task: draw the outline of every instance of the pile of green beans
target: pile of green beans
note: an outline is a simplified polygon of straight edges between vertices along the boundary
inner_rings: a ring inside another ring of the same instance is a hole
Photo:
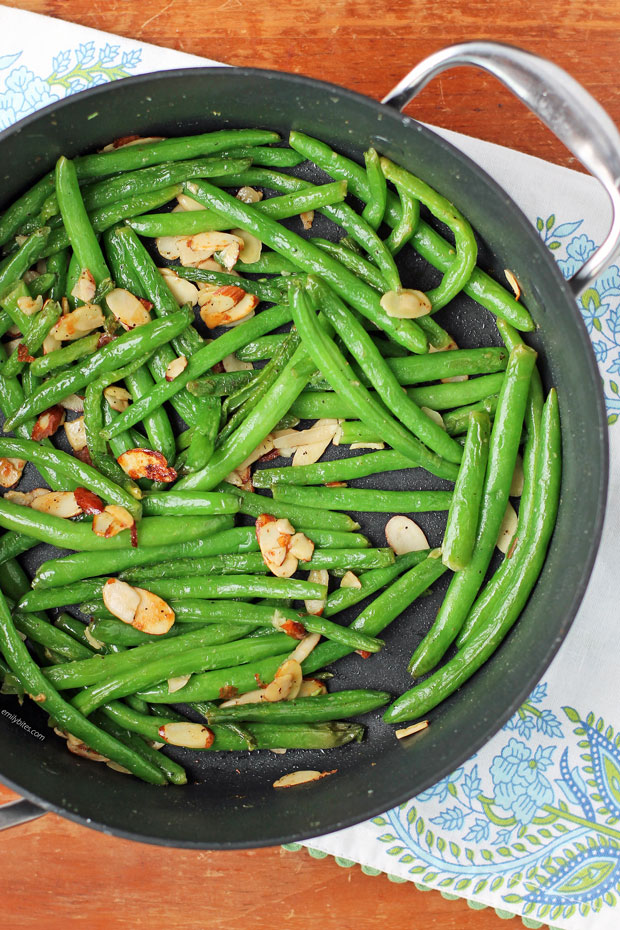
[[[349,718],[380,711],[388,724],[424,716],[488,660],[519,616],[542,568],[555,521],[561,473],[561,437],[556,393],[543,394],[535,353],[520,336],[535,328],[526,307],[478,268],[475,233],[457,207],[423,181],[370,148],[360,165],[301,132],[291,132],[288,148],[269,130],[227,130],[141,143],[59,162],[0,216],[0,338],[19,329],[19,348],[10,356],[0,343],[0,404],[4,418],[0,464],[20,460],[55,492],[70,492],[77,517],[59,517],[52,504],[11,495],[0,497],[0,678],[7,693],[32,696],[61,730],[150,784],[186,784],[184,767],[152,747],[171,724],[181,724],[181,744],[195,749],[192,727],[211,734],[208,748],[233,752],[273,748],[330,749],[360,740],[365,728]],[[395,700],[387,690],[326,690],[310,677],[355,651],[367,659],[384,649],[389,626],[445,576],[446,590],[431,628],[417,645],[408,667],[414,677],[429,676]],[[448,513],[442,538],[411,552],[364,535],[363,514],[384,514],[386,523],[392,514]],[[460,349],[435,316],[462,291],[495,317],[502,345]],[[417,317],[393,316],[383,295],[418,289],[396,258],[411,248],[443,275]],[[483,586],[505,513],[521,444],[524,477],[517,532],[507,556]],[[279,461],[281,442],[301,421],[331,420],[332,446],[345,445],[345,455],[321,457],[331,443],[313,439],[297,448],[294,467]],[[197,286],[199,312],[205,302],[227,314],[246,293],[259,303],[239,324],[207,332],[196,309],[180,303]],[[287,700],[265,700],[262,694],[302,640],[303,696],[292,687]],[[60,343],[53,328],[70,310],[83,320],[85,302],[100,306],[104,325]],[[47,435],[82,408],[86,445],[72,456]],[[143,303],[140,325],[115,317],[112,291],[121,288]],[[173,264],[177,281],[159,272],[175,239],[182,257],[186,248],[205,249],[192,264]],[[205,243],[229,231],[245,243],[235,263]],[[345,234],[336,243],[312,234],[311,211],[318,211]],[[398,471],[407,473],[407,490],[384,490],[364,479]],[[294,171],[307,158],[331,178],[313,185]],[[149,626],[148,598],[167,602],[156,610],[171,621],[164,633]],[[131,622],[109,596],[110,589],[140,603]],[[421,205],[451,232],[448,242],[419,216]],[[187,193],[202,209],[167,209]],[[30,580],[18,560],[27,552],[38,567]],[[43,560],[36,548],[43,543],[66,551]],[[363,602],[363,610],[348,624],[337,615]],[[277,539],[265,547],[263,530],[277,520]],[[102,510],[119,522],[102,531]],[[349,194],[363,203],[360,212],[348,203]],[[349,444],[368,448],[349,456]]]

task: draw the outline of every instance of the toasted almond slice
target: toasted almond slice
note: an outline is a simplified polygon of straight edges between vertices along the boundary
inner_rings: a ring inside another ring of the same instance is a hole
[[[261,703],[266,700],[264,693],[265,689],[261,688],[259,689],[255,689],[233,698],[227,700],[218,706],[223,707],[239,706],[237,705]]]
[[[110,761],[108,758],[92,749],[82,742],[75,739],[75,737],[73,742],[70,737],[67,742],[67,747],[69,751],[75,755],[97,762],[107,763]]]
[[[315,770],[299,770],[285,775],[278,779],[273,784],[273,788],[286,788],[305,784],[316,781],[335,773],[337,770],[322,772]]]
[[[107,610],[119,619],[128,624],[132,624],[141,600],[140,593],[132,586],[118,579],[109,578],[102,588],[102,597]]]
[[[250,466],[251,465],[264,455],[271,451],[274,447],[271,435],[268,435],[256,448],[240,466],[236,470],[240,471]]]
[[[496,545],[502,553],[507,554],[510,548],[517,530],[518,518],[516,511],[510,502],[508,502],[506,509],[498,535]]]
[[[33,316],[41,310],[43,305],[43,299],[42,295],[39,295],[35,298],[26,295],[17,299],[17,306],[26,316]]]
[[[282,572],[293,574],[297,566],[297,559],[292,556],[290,558],[288,552],[291,540],[291,535],[286,528],[279,526],[277,521],[269,515],[263,514],[256,519],[256,533],[263,560],[271,572],[280,577],[290,577]]]
[[[442,383],[450,383],[463,382],[469,380],[469,376],[466,374],[462,375],[456,376],[440,379]]]
[[[132,773],[130,770],[115,762],[111,761],[106,761],[106,766],[111,769],[120,773],[125,774],[131,775]]]
[[[128,476],[135,480],[146,478],[160,482],[171,482],[176,480],[177,474],[174,468],[169,467],[166,459],[161,452],[142,448],[135,448],[123,452],[117,459],[118,463]]]
[[[181,237],[172,236],[156,237],[156,246],[159,253],[162,257],[171,260],[178,259],[180,255],[180,243]]]
[[[279,532],[290,535],[292,536],[295,532],[295,529],[287,518],[277,518],[275,524]]]
[[[56,338],[51,332],[48,332],[42,344],[43,354],[46,355],[54,351],[62,346],[62,342]]]
[[[345,587],[362,589],[362,583],[356,574],[349,570],[343,576],[340,583],[340,587]]]
[[[315,696],[327,693],[327,688],[324,682],[318,679],[303,679],[298,695],[299,698]]]
[[[443,429],[445,429],[445,426],[443,418],[439,412],[423,405],[420,409],[432,420]]]
[[[288,551],[284,560],[280,565],[269,564],[269,568],[275,576],[285,578],[290,577],[294,574],[298,567],[298,560]]]
[[[65,410],[69,410],[73,412],[83,413],[84,409],[84,398],[76,394],[70,394],[59,403]]]
[[[184,266],[194,266],[201,261],[210,258],[217,252],[223,260],[225,267],[233,267],[238,258],[243,242],[240,238],[225,232],[217,231],[206,231],[191,236],[179,237],[178,242],[180,263]]]
[[[286,429],[288,430],[276,431],[274,434],[274,448],[295,448],[319,442],[327,441],[327,445],[331,442],[339,427],[338,420],[325,418],[317,421],[313,427],[304,430]]]
[[[81,271],[77,281],[71,292],[71,296],[85,303],[90,303],[94,298],[96,291],[96,283],[94,277],[88,268],[81,269]]]
[[[313,542],[303,533],[294,533],[291,538],[289,551],[294,557],[303,562],[308,561],[312,558],[315,546]]]
[[[249,186],[243,186],[237,191],[236,198],[247,204],[251,204],[256,203],[262,200],[264,195],[262,191],[259,191]]]
[[[520,455],[517,455],[511,486],[509,492],[509,497],[520,497],[522,493],[524,482],[523,461]]]
[[[83,512],[77,501],[73,492],[61,491],[55,491],[38,497],[32,501],[31,506],[34,510],[52,515],[61,518],[70,518],[78,515]]]
[[[132,516],[124,507],[117,505],[107,505],[102,512],[96,513],[93,519],[92,528],[94,533],[99,536],[107,538],[113,537],[124,530],[129,529],[133,526],[135,522]]]
[[[301,667],[301,661],[293,658],[289,658],[282,663],[277,670],[273,680],[264,690],[265,700],[272,702],[282,700],[292,700],[298,695],[303,679]]]
[[[84,422],[84,417],[81,416],[71,421],[64,422],[64,428],[69,444],[74,451],[78,451],[86,447],[87,443]]]
[[[129,391],[117,385],[112,385],[104,389],[103,394],[110,408],[118,412],[122,412],[127,409],[132,400],[132,396]]]
[[[178,204],[184,212],[191,212],[204,210],[205,208],[202,204],[185,194],[179,194],[177,197]]]
[[[311,653],[318,643],[321,637],[319,633],[309,633],[299,642],[296,648],[289,657],[289,661],[295,661],[301,664]]]
[[[232,353],[222,359],[222,364],[225,372],[232,372],[246,370],[253,370],[253,366],[251,362],[239,360],[234,353]]]
[[[412,735],[425,729],[430,725],[428,719],[423,721],[420,721],[407,727],[398,729],[395,730],[395,735],[397,739],[402,739],[408,736]]]
[[[201,318],[207,327],[211,329],[221,326],[231,326],[243,320],[251,318],[259,301],[258,297],[246,292],[234,285],[225,285],[210,294],[208,301],[203,304],[200,313]]]
[[[352,450],[365,449],[378,450],[382,450],[385,448],[385,444],[382,442],[356,442],[350,444],[349,448]]]
[[[121,137],[106,145],[101,151],[106,152],[115,150],[119,148],[136,145],[140,145],[162,141],[166,138],[153,136],[149,137],[142,137],[135,134]]]
[[[212,730],[201,724],[182,721],[166,724],[159,727],[158,731],[160,738],[169,744],[187,748],[200,749],[207,749],[214,743],[214,735]]]
[[[19,481],[26,463],[23,459],[4,457],[0,457],[0,486],[6,488],[10,488]]]
[[[77,487],[74,492],[75,498],[78,505],[85,514],[93,515],[104,511],[105,506],[102,500],[90,490],[83,487]]]
[[[385,529],[386,541],[396,554],[399,555],[414,551],[420,551],[429,548],[429,543],[422,529],[412,520],[408,517],[403,515],[394,515],[387,523]]]
[[[251,470],[249,466],[242,469],[238,468],[229,474],[224,480],[229,483],[235,486],[251,492],[255,489],[252,483]]]
[[[297,466],[313,464],[317,462],[325,452],[331,441],[331,439],[297,447],[294,453],[292,461],[292,466]]]
[[[140,599],[132,624],[137,630],[153,635],[163,635],[169,631],[175,621],[175,614],[171,607],[159,596],[143,588],[135,587]]]
[[[108,307],[114,316],[121,324],[125,330],[130,330],[148,323],[151,321],[151,315],[144,305],[137,297],[127,290],[123,288],[115,288],[106,295],[106,302]]]
[[[449,343],[444,346],[436,347],[429,343],[429,353],[451,351],[458,349],[459,347],[455,340],[451,337]]]
[[[84,629],[84,635],[87,641],[93,649],[97,650],[101,650],[105,645],[95,637],[92,632],[92,624],[89,623]]]
[[[176,274],[172,268],[167,267],[157,268],[180,307],[188,303],[194,305],[198,302],[199,289],[194,283],[183,278]]]
[[[49,332],[56,340],[65,341],[73,341],[104,325],[104,318],[100,305],[85,303],[66,315],[62,316]]]
[[[504,269],[504,274],[514,293],[516,301],[518,301],[521,295],[521,289],[519,283],[516,278],[513,272],[508,269]]]
[[[36,442],[54,435],[56,431],[65,421],[65,410],[59,405],[55,405],[39,415],[36,420],[32,431],[31,438]]]
[[[326,602],[326,598],[321,599],[309,599],[304,601],[306,612],[310,614],[319,616],[322,615]],[[309,582],[325,585],[329,585],[329,572],[325,569],[313,570],[309,572],[308,577]]]
[[[168,382],[172,381],[180,375],[184,371],[188,364],[187,357],[183,355],[172,360],[168,365],[165,372],[165,377]]]
[[[201,285],[198,295],[198,303],[201,308],[207,308],[222,311],[229,310],[238,303],[246,296],[247,292],[242,288],[232,284],[226,285],[220,285],[209,283]]]
[[[423,291],[403,288],[399,291],[392,290],[384,293],[380,300],[380,305],[391,318],[415,319],[429,314],[432,308],[429,299]]]
[[[310,230],[313,224],[315,215],[315,210],[308,210],[310,211],[305,211],[299,214],[300,219],[304,230]]]
[[[239,254],[239,260],[246,264],[251,264],[257,262],[261,255],[262,247],[262,242],[253,235],[245,230],[239,229],[232,229],[231,233],[242,240],[243,244]]]
[[[27,492],[23,492],[12,490],[7,491],[3,498],[21,506],[29,507],[36,498],[50,493],[48,488],[36,488]]]

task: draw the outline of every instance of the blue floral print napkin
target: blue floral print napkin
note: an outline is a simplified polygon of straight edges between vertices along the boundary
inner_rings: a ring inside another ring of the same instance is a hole
[[[494,906],[502,916],[520,915],[527,927],[551,926],[568,930],[613,930],[620,921],[620,727],[617,619],[619,615],[615,578],[620,521],[620,271],[612,265],[580,299],[579,305],[593,342],[607,401],[611,451],[609,502],[602,543],[587,595],[566,641],[545,676],[516,714],[484,748],[445,779],[409,802],[365,823],[306,843],[313,855],[333,854],[341,864],[360,863],[367,873],[387,872],[394,880],[413,880],[418,886],[469,899],[472,906]],[[218,63],[114,36],[71,24],[0,6],[0,128],[5,128],[32,111],[85,88],[130,75],[191,64]],[[495,177],[529,216],[567,278],[574,273],[604,237],[609,221],[609,207],[597,183],[588,177],[477,139],[438,130]]]

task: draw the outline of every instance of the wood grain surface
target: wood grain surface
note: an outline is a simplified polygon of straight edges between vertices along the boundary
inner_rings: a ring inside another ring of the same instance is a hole
[[[331,859],[313,860],[305,852],[289,853],[277,848],[228,853],[184,851],[141,845],[95,833],[51,814],[0,834],[2,923],[11,930],[55,930],[86,927],[92,930],[162,926],[172,930],[220,930],[250,926],[254,929],[305,930],[319,924],[322,930],[377,930],[491,930],[506,926],[491,910],[473,911],[463,901],[447,902],[437,892],[419,893],[412,884],[392,884],[385,876],[367,877],[357,868],[341,869]],[[8,0],[6,4],[237,65],[287,70],[322,78],[379,99],[422,57],[447,44],[473,38],[489,38],[510,42],[553,59],[581,81],[620,124],[620,89],[616,78],[620,46],[620,0],[505,0],[501,3],[478,0],[330,0],[326,4],[313,0]],[[419,119],[505,145],[571,167],[578,167],[565,148],[493,79],[469,68],[444,74],[420,95],[408,111]],[[0,804],[15,796],[0,785]]]

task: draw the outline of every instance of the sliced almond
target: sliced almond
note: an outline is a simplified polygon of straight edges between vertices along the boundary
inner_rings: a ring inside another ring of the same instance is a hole
[[[325,442],[327,447],[336,434],[339,428],[338,419],[333,419],[324,418],[319,420],[310,428],[303,430],[288,429],[274,432],[273,436],[274,447],[280,449],[295,449],[300,446],[306,446],[312,444]]]
[[[362,583],[356,574],[349,570],[343,576],[340,583],[340,587],[362,589]]]
[[[253,370],[253,366],[251,362],[239,360],[236,355],[233,353],[222,359],[222,364],[225,372],[232,372],[246,370]]]
[[[102,512],[106,509],[102,500],[90,490],[83,487],[77,487],[74,492],[75,498],[78,505],[84,514],[94,515]]]
[[[322,615],[326,602],[326,598],[321,599],[309,599],[304,601],[306,612],[310,614],[318,616]],[[308,577],[309,582],[320,584],[327,586],[329,583],[329,574],[327,570],[323,569],[319,570],[313,570],[309,572]]]
[[[73,492],[63,491],[54,491],[38,497],[32,501],[31,506],[34,510],[52,515],[61,518],[70,518],[79,515],[82,511]]]
[[[101,650],[105,644],[97,639],[92,632],[92,624],[89,623],[84,629],[84,635],[87,641],[92,648],[96,650]]]
[[[43,354],[46,355],[56,350],[62,346],[62,342],[56,338],[51,332],[48,332],[42,344]]]
[[[4,496],[5,499],[13,503],[23,506],[30,507],[32,503],[37,497],[49,494],[49,489],[45,488],[36,488],[32,490],[24,493],[24,492],[9,490]]]
[[[121,324],[125,330],[131,330],[137,327],[147,324],[151,321],[151,315],[140,299],[124,288],[115,288],[106,295],[106,302],[108,307],[114,316]]]
[[[75,412],[83,413],[84,409],[84,398],[76,394],[70,394],[59,403],[65,410],[69,410]]]
[[[54,435],[56,431],[65,421],[65,410],[59,405],[55,405],[39,415],[36,420],[32,431],[31,438],[36,442]]]
[[[217,231],[206,231],[190,236],[178,237],[179,258],[182,265],[191,267],[206,259],[211,258],[216,252],[221,257],[223,266],[230,269],[236,264],[243,244],[243,240],[229,233]]]
[[[25,295],[17,299],[17,306],[26,316],[33,316],[41,310],[43,305],[43,299],[42,295],[39,295],[35,298]]]
[[[259,191],[249,186],[244,186],[237,191],[236,198],[247,204],[251,204],[256,203],[262,200],[264,195],[262,191]]]
[[[350,444],[350,449],[353,450],[369,449],[374,450],[382,450],[385,448],[385,444],[382,442],[356,442]]]
[[[429,726],[429,720],[424,720],[404,728],[396,729],[395,732],[396,739],[402,739],[408,736],[412,735],[425,729]]]
[[[118,412],[122,412],[126,410],[132,401],[132,396],[129,391],[117,385],[112,385],[104,389],[103,394],[110,408]]]
[[[118,579],[109,578],[102,588],[102,595],[105,606],[110,613],[127,624],[132,624],[141,600],[140,593],[132,586]]]
[[[448,351],[452,351],[458,349],[459,347],[455,340],[451,336],[448,344],[444,346],[436,347],[429,343],[429,353],[441,352]]]
[[[70,295],[85,303],[90,303],[94,298],[96,291],[96,283],[94,278],[89,269],[86,268],[81,270],[79,277],[72,290]]]
[[[168,688],[168,692],[171,694],[183,688],[187,684],[191,677],[191,675],[183,675],[170,678],[167,680]]]
[[[273,788],[284,788],[296,786],[316,781],[335,773],[337,770],[322,772],[315,770],[300,770],[287,774],[276,780],[273,784]]]
[[[439,426],[443,429],[445,429],[445,424],[441,414],[437,411],[423,405],[420,409],[432,420]]]
[[[291,537],[289,550],[291,554],[300,561],[305,562],[311,559],[315,548],[314,544],[304,533],[296,533]]]
[[[518,301],[521,295],[521,289],[519,283],[516,278],[513,272],[506,268],[504,271],[505,276],[513,291],[516,299]]]
[[[104,318],[100,305],[86,303],[76,308],[73,312],[63,315],[49,332],[58,341],[73,341],[104,325]]]
[[[86,447],[87,443],[83,415],[73,420],[64,423],[64,428],[69,444],[74,451],[78,451]]]
[[[315,696],[325,694],[327,693],[327,688],[324,682],[318,679],[303,679],[299,692],[298,697],[302,698]]]
[[[256,534],[263,560],[271,572],[278,577],[289,577],[297,570],[297,559],[289,554],[289,549],[292,536],[287,526],[279,525],[279,521],[267,514],[261,514],[256,521]]]
[[[223,701],[219,706],[223,708],[240,705],[260,703],[265,701],[264,692],[265,689],[260,688],[249,691],[241,695]]]
[[[117,505],[107,505],[102,512],[95,514],[92,525],[92,529],[95,534],[102,537],[109,538],[114,536],[126,529],[130,529],[134,526],[135,522],[132,516],[124,507]]]
[[[303,680],[303,676],[301,668],[301,660],[289,658],[280,665],[275,674],[273,681],[264,689],[265,700],[272,702],[282,700],[292,700],[297,697]]]
[[[511,486],[509,492],[509,497],[520,497],[523,491],[524,482],[523,461],[520,455],[517,455]]]
[[[121,137],[106,145],[101,151],[106,152],[115,150],[124,147],[136,145],[142,145],[162,141],[166,138],[153,136],[149,137],[142,137],[135,134]]]
[[[254,487],[252,481],[251,468],[248,466],[244,468],[239,467],[229,474],[224,480],[236,487],[241,488],[250,492],[254,492]]]
[[[176,378],[184,371],[188,364],[187,357],[183,355],[172,360],[168,365],[165,372],[165,377],[166,381],[171,382]]]
[[[296,648],[291,654],[288,661],[294,661],[300,664],[309,656],[319,642],[321,637],[319,633],[309,633],[299,642]]]
[[[518,518],[516,511],[510,502],[507,505],[497,538],[496,545],[502,553],[507,554],[510,548],[517,530]]]
[[[118,463],[128,476],[133,479],[147,478],[160,482],[171,482],[176,480],[177,474],[174,468],[169,467],[166,459],[161,452],[140,448],[135,448],[123,452],[117,459]]]
[[[202,724],[187,722],[172,722],[159,727],[158,731],[160,738],[169,744],[187,748],[198,749],[208,749],[214,743],[214,735],[212,730]]]
[[[111,760],[87,746],[86,744],[78,740],[69,738],[67,742],[67,748],[72,754],[97,762],[107,763]]]
[[[158,237],[155,241],[157,250],[162,257],[171,260],[178,259],[180,256],[180,241],[181,237],[173,236],[166,236],[164,237]]]
[[[412,319],[427,315],[431,312],[431,303],[424,292],[417,290],[403,288],[399,291],[392,290],[384,293],[380,300],[380,304],[388,316],[395,318]]]
[[[313,224],[315,215],[314,209],[309,211],[305,211],[299,214],[303,229],[306,230],[310,230]]]
[[[26,463],[23,459],[4,457],[0,457],[0,486],[4,488],[10,488],[16,484],[21,478]]]
[[[251,317],[259,301],[258,297],[245,291],[234,285],[223,285],[207,293],[201,292],[198,299],[199,305],[202,301],[200,315],[207,328],[211,329],[221,326],[230,326]]]
[[[205,209],[204,205],[200,203],[186,194],[180,194],[177,198],[178,205],[182,210],[184,212],[189,212],[200,211]]]
[[[192,306],[196,304],[198,300],[199,289],[194,283],[178,276],[172,268],[167,267],[157,268],[180,307],[191,302]]]
[[[429,543],[422,529],[412,520],[408,517],[403,515],[395,515],[387,523],[385,529],[386,541],[396,554],[399,555],[414,551],[420,551],[429,548]]]
[[[132,622],[132,626],[140,631],[154,635],[163,635],[169,631],[175,621],[175,615],[173,610],[162,598],[147,590],[137,587],[136,591],[139,595],[139,604]]]
[[[247,231],[238,228],[230,231],[233,235],[242,240],[243,244],[239,254],[239,260],[246,264],[251,264],[257,262],[261,256],[262,246],[262,241]]]

